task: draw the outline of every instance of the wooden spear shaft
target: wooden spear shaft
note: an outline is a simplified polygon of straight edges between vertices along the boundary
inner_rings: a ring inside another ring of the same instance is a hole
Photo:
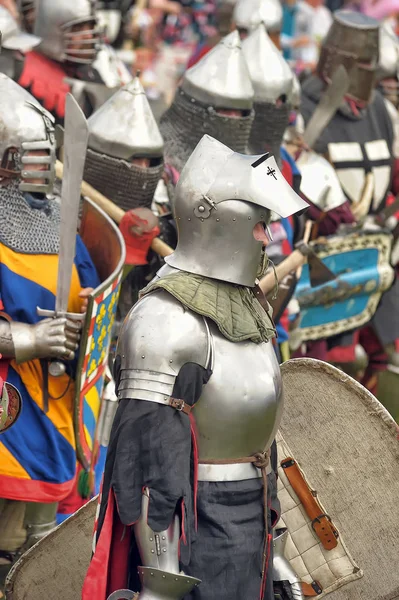
[[[82,195],[87,197],[100,207],[105,212],[117,223],[120,223],[125,213],[125,211],[119,207],[105,196],[98,191],[85,181],[82,181],[81,190]],[[164,257],[168,256],[173,253],[173,249],[159,238],[154,238],[151,244],[151,249],[159,255],[159,256]],[[63,174],[63,163],[57,160],[56,165],[56,177],[62,180]]]

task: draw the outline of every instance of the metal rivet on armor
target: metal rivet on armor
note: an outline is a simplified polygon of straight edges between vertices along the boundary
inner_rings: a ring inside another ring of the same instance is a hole
[[[166,553],[167,551],[166,547],[165,549],[164,547],[163,552]]]
[[[202,205],[201,205],[198,207],[198,211],[202,213],[205,211],[205,207]]]
[[[173,363],[173,359],[170,359],[169,362],[172,363]],[[164,537],[163,539],[165,539]]]
[[[161,576],[164,578],[162,579],[166,579],[166,575]]]
[[[151,550],[151,554],[152,552],[154,555],[155,551],[156,550]]]
[[[179,581],[179,577],[178,579],[176,576],[175,581]]]
[[[154,573],[152,572],[149,574],[152,576],[154,576]]]
[[[151,543],[153,540],[153,538],[151,537],[149,539]]]
[[[204,219],[202,217],[201,220],[200,218],[201,222],[204,222]]]
[[[251,220],[251,216],[248,216],[248,220]]]
[[[162,540],[166,540],[166,536],[162,536]]]
[[[236,220],[236,218],[233,218],[234,223]]]
[[[220,220],[220,218],[217,218],[216,221],[219,222]]]
[[[188,218],[188,221],[191,221],[191,218]]]
[[[145,355],[142,355],[142,359],[145,359]]]

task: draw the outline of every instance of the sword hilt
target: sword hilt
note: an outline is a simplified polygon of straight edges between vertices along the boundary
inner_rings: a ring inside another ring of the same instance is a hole
[[[85,317],[85,313],[72,313],[65,311],[59,311],[44,309],[37,307],[37,312],[38,316],[49,318],[68,318],[75,321],[83,321]],[[48,370],[50,374],[55,377],[59,377],[65,374],[66,370],[65,364],[58,360],[54,359],[49,361],[49,366]]]

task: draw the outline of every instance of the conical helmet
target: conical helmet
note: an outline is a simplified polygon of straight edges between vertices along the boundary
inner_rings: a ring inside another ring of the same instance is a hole
[[[234,10],[234,21],[238,29],[249,32],[256,28],[262,21],[265,25],[269,33],[281,31],[283,14],[281,4],[279,0],[238,0]]]
[[[293,87],[293,74],[288,64],[284,59],[279,51],[270,39],[264,26],[261,22],[257,27],[242,43],[243,51],[249,70],[255,95],[254,100],[255,119],[253,123],[250,137],[249,148],[252,153],[271,152],[279,162],[280,147],[284,132],[289,122],[289,116],[292,105]]]
[[[342,64],[348,72],[350,79],[348,95],[355,100],[366,103],[370,101],[375,82],[377,68],[379,57],[379,22],[361,13],[345,10],[335,11],[333,22],[322,46],[317,71],[320,77],[327,82],[330,82],[333,75],[338,67]]]
[[[181,87],[186,94],[204,104],[218,108],[248,110],[252,108],[253,90],[248,73],[248,69],[242,52],[239,34],[235,31],[227,36],[200,61],[185,73]]]
[[[142,86],[137,76],[134,80],[118,91],[89,118],[89,138],[85,172],[85,180],[126,210],[140,206],[150,207],[163,167],[163,140]],[[134,159],[148,159],[149,167],[134,164]]]
[[[4,182],[9,179],[20,180],[19,189],[24,192],[51,193],[55,177],[55,156],[56,146],[54,124],[54,119],[36,100],[33,96],[4,74],[0,74],[0,178]],[[23,167],[30,164],[43,165],[43,170],[37,171],[28,171]],[[47,183],[31,183],[35,179],[45,179]],[[32,152],[40,155],[32,156]]]
[[[99,42],[99,35],[94,12],[94,3],[90,0],[37,0],[34,34],[41,37],[42,41],[38,49],[42,53],[60,62],[66,61],[81,64],[90,64],[94,61],[96,54],[96,47]]]
[[[283,177],[273,157],[244,155],[235,152],[212,137],[205,135],[198,144],[182,171],[175,193],[175,214],[179,235],[176,251],[166,259],[167,263],[176,268],[208,277],[250,287],[254,286],[262,252],[262,243],[255,238],[255,231],[270,220],[270,212],[274,211],[283,218],[307,208],[308,204],[296,194]]]
[[[242,52],[241,43],[238,32],[234,31],[223,39],[195,65],[185,73],[171,106],[161,119],[161,131],[165,141],[166,160],[180,171],[202,136],[208,133],[240,153],[246,151],[253,118],[253,89],[245,59]]]

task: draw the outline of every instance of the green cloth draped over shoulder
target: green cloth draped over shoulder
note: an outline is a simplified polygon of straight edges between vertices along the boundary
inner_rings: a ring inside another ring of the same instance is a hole
[[[214,321],[223,335],[232,342],[239,342],[247,340],[257,343],[267,342],[277,335],[272,317],[272,308],[268,313],[264,310],[254,295],[250,288],[212,279],[182,271],[176,271],[158,280],[152,282],[139,294],[143,296],[158,289],[163,289],[172,295],[187,308]]]

